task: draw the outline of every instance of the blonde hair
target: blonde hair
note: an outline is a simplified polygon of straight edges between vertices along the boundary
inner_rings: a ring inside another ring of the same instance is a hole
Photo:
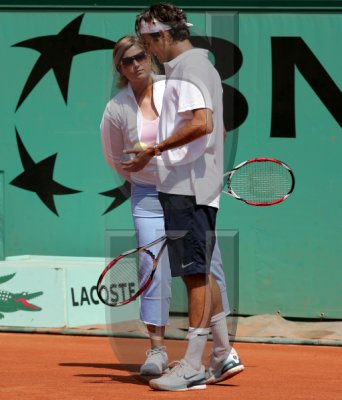
[[[115,69],[119,76],[117,80],[116,87],[120,89],[126,87],[128,83],[128,79],[121,73],[121,66],[120,64],[124,54],[129,49],[134,46],[141,48],[142,51],[148,52],[144,44],[140,38],[136,36],[130,35],[126,35],[118,40],[115,45],[113,51],[113,64]],[[152,71],[156,73],[158,72],[158,67],[151,55],[151,67]]]

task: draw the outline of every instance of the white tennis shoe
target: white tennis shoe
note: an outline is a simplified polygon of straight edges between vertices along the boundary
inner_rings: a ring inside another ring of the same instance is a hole
[[[206,389],[206,386],[205,382],[206,378],[205,369],[203,365],[201,367],[199,371],[195,369],[183,359],[180,361],[175,362],[173,367],[159,378],[153,379],[149,383],[152,388],[156,390],[173,391],[184,391],[191,390]]]
[[[147,358],[145,362],[140,369],[140,375],[161,375],[168,367],[168,357],[165,351],[166,347],[162,346],[160,347],[154,347],[146,351]]]
[[[212,355],[211,362],[206,374],[206,384],[212,384],[226,380],[231,378],[244,370],[244,366],[241,361],[235,349],[232,348],[227,357],[223,358],[221,357],[219,358]]]

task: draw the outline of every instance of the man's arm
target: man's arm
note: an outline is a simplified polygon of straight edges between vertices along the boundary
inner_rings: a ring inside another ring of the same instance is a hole
[[[144,150],[132,149],[125,150],[125,153],[131,153],[136,154],[136,158],[121,163],[123,169],[129,172],[135,172],[141,170],[150,161],[152,157],[165,151],[182,146],[193,141],[202,136],[209,134],[213,131],[213,125],[212,110],[204,108],[193,110],[193,118],[187,122],[185,126],[177,131],[169,137],[154,147],[150,147]]]
[[[188,143],[189,143],[198,138],[213,131],[213,124],[212,111],[208,109],[197,109],[193,111],[193,118],[182,128],[177,131],[172,135],[157,145],[157,149],[162,152],[168,150],[179,147]]]

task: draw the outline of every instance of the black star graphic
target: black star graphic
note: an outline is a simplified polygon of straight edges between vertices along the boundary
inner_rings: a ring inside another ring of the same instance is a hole
[[[37,163],[34,162],[25,147],[21,139],[17,130],[16,131],[16,135],[18,148],[24,171],[9,183],[12,185],[30,191],[35,192],[44,204],[54,213],[58,215],[54,201],[53,195],[62,195],[78,193],[81,191],[68,188],[60,184],[53,180],[53,172],[57,155],[57,153]]]
[[[118,187],[108,191],[99,193],[101,195],[114,198],[114,200],[102,215],[104,215],[109,212],[111,211],[120,205],[130,197],[130,189],[131,185],[130,182],[126,181],[125,180],[124,184]]]
[[[54,73],[61,92],[65,102],[67,105],[68,89],[71,66],[73,57],[79,54],[96,50],[109,49],[113,49],[115,42],[105,39],[89,35],[78,34],[84,13],[71,22],[56,35],[51,35],[33,38],[14,44],[13,47],[21,47],[30,48],[41,53],[28,78],[22,92],[16,108],[16,112],[20,106],[38,83],[45,75],[48,71],[52,69]]]

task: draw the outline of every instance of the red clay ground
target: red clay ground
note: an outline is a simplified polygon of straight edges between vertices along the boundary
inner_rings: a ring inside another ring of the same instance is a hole
[[[95,400],[137,399],[141,400],[168,399],[263,400],[342,400],[342,347],[257,344],[237,343],[235,345],[246,367],[244,372],[228,381],[216,385],[208,386],[206,390],[181,392],[157,392],[150,389],[146,381],[138,376],[139,361],[143,356],[147,342],[142,339],[115,339],[112,344],[107,337],[76,336],[12,333],[0,333],[0,380],[0,400],[18,400]],[[167,346],[172,358],[178,358],[183,354],[186,342],[169,340]]]

